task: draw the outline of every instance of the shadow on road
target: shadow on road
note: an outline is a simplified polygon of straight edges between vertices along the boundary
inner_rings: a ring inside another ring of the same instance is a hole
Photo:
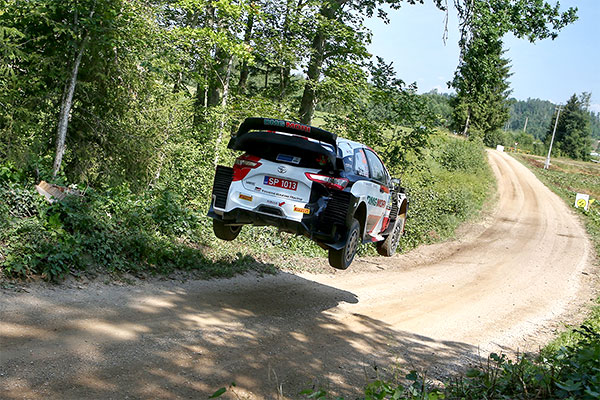
[[[430,371],[438,367],[452,365],[478,352],[473,346],[463,343],[437,341],[410,333],[396,330],[382,322],[366,316],[339,312],[339,306],[350,312],[358,300],[354,294],[286,273],[261,277],[250,275],[220,281],[166,282],[124,287],[91,285],[84,290],[69,289],[41,290],[37,293],[3,295],[0,335],[0,398],[103,398],[205,398],[219,388],[235,382],[237,393],[243,398],[252,392],[255,398],[276,398],[279,389],[289,398],[296,398],[302,388],[321,387],[345,396],[357,395],[363,385],[397,361],[410,368],[411,362],[429,366]]]

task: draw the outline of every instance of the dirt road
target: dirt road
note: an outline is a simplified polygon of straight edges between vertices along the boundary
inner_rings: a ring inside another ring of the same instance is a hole
[[[479,350],[512,349],[523,344],[523,338],[535,338],[540,328],[558,319],[586,299],[592,269],[589,260],[590,247],[580,223],[559,198],[543,186],[530,171],[506,155],[490,151],[490,162],[498,178],[498,206],[487,218],[459,240],[423,248],[402,257],[365,259],[343,273],[294,275],[287,273],[261,277],[249,275],[227,280],[177,282],[156,281],[127,286],[90,284],[82,288],[31,288],[29,293],[2,292],[0,308],[0,398],[106,399],[141,398],[203,398],[234,381],[239,398],[276,398],[278,392],[293,399],[301,389],[317,385],[351,397],[370,378],[395,362],[425,364],[434,375],[476,359]]]

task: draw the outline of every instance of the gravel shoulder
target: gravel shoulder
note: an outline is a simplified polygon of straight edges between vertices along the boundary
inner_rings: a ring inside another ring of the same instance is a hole
[[[535,178],[528,169],[506,154],[489,151],[489,159],[498,181],[498,201],[481,222],[472,225],[455,240],[421,248],[407,254],[390,258],[367,258],[356,261],[349,270],[315,274],[282,272],[272,276],[245,275],[225,280],[151,281],[119,286],[95,282],[80,286],[29,285],[28,292],[0,291],[0,399],[205,398],[219,388],[236,382],[235,394],[224,398],[297,398],[300,390],[315,386],[352,399],[367,380],[395,365],[424,367],[435,377],[442,377],[476,361],[491,351],[534,350],[550,337],[561,321],[575,321],[593,294],[598,275],[592,261],[592,248],[578,219],[562,201]]]

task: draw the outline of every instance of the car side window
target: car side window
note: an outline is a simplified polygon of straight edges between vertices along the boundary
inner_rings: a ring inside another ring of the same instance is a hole
[[[369,168],[366,156],[362,149],[355,150],[354,163],[354,170],[355,174],[365,177],[369,177]]]
[[[387,186],[388,184],[387,174],[385,168],[380,160],[375,153],[369,150],[365,150],[366,155],[369,163],[370,171],[370,176],[374,179],[383,184]]]

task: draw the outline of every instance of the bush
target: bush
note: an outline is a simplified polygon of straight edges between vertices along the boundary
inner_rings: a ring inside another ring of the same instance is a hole
[[[487,162],[484,148],[480,141],[469,141],[449,136],[437,136],[432,141],[429,153],[405,175],[403,182],[409,190],[409,211],[405,234],[400,244],[405,251],[424,243],[430,243],[451,237],[458,225],[478,212],[489,195],[493,182],[493,177]]]
[[[433,154],[434,159],[446,170],[451,172],[458,171],[473,173],[477,173],[486,167],[486,158],[484,149],[480,142],[476,140],[472,141],[456,139],[453,139],[438,148]]]

